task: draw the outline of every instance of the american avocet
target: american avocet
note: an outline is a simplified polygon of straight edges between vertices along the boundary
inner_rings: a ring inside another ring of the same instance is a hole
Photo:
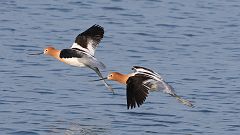
[[[166,82],[164,80],[159,74],[149,69],[143,67],[137,66],[133,66],[132,70],[135,72],[128,74],[122,74],[118,72],[111,72],[105,79],[116,81],[122,84],[123,84],[127,85],[126,89],[127,103],[127,108],[135,108],[137,104],[138,107],[143,104],[150,90],[151,91],[162,90],[163,92],[168,94],[176,98],[181,103],[190,107],[193,107],[193,104],[189,101],[185,99],[182,98],[176,94],[172,86],[171,86]]]
[[[102,80],[106,87],[113,92],[114,92],[111,86],[107,84],[100,71],[99,72],[99,68],[105,68],[105,65],[94,57],[95,50],[99,43],[103,37],[104,33],[104,28],[96,24],[91,27],[77,36],[74,43],[73,44],[70,49],[68,49],[58,50],[53,47],[49,47],[45,48],[43,52],[36,54],[43,54],[51,56],[55,58],[60,61],[73,66],[82,67],[87,67],[95,71]]]

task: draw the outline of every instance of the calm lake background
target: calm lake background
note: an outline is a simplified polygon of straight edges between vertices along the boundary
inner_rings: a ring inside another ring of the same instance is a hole
[[[88,0],[84,1],[56,0],[41,1],[19,0],[0,0],[0,39],[1,43],[0,64],[0,135],[114,135],[170,135],[193,135],[197,134],[212,135],[238,135],[240,131],[240,39],[240,0],[201,0],[197,1],[189,0],[182,1],[144,0],[135,1],[121,0],[108,0],[98,1]],[[67,48],[71,46],[76,36],[94,24],[98,24],[104,27],[105,35],[96,52],[96,57],[108,67],[102,72],[106,76],[109,71],[117,71],[129,74],[133,65],[138,65],[150,68],[161,74],[175,89],[178,94],[194,102],[196,108],[189,108],[179,103],[173,98],[160,92],[151,93],[144,104],[139,108],[127,110],[125,86],[113,82],[109,82],[115,89],[118,94],[112,95],[101,82],[93,82],[97,77],[93,71],[85,68],[72,67],[46,56],[31,56],[27,54],[41,51],[44,47],[52,45],[59,49]]]

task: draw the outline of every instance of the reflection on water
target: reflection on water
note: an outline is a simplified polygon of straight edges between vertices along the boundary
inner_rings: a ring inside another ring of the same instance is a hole
[[[110,0],[98,1],[59,1],[51,0],[47,1],[1,0],[0,33],[1,46],[0,61],[0,134],[23,135],[40,135],[44,134],[57,135],[88,134],[92,135],[107,134],[131,135],[142,134],[146,135],[187,134],[206,134],[210,135],[223,134],[239,134],[240,88],[239,83],[240,69],[239,58],[240,54],[239,39],[239,9],[240,1],[219,1],[215,0],[211,1],[204,0],[200,1],[161,1],[157,0],[143,1]],[[117,71],[129,74],[133,65],[146,66],[160,73],[175,89],[179,95],[194,102],[196,107],[192,109],[178,103],[172,98],[160,92],[151,93],[144,104],[139,108],[127,111],[126,102],[126,94],[125,87],[114,82],[110,82],[117,92],[115,96],[107,90],[101,82],[91,82],[98,78],[90,69],[72,67],[45,56],[30,56],[26,54],[42,50],[46,46],[53,45],[58,49],[70,47],[77,35],[94,24],[102,25],[105,29],[105,35],[96,52],[96,57],[108,67],[102,74],[107,75],[108,71]]]
[[[64,134],[67,135],[94,135],[106,133],[106,129],[93,126],[86,125],[82,125],[75,123],[71,123],[70,127],[67,129],[66,130]]]

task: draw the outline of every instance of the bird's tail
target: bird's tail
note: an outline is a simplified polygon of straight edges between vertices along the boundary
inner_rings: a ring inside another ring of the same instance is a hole
[[[114,94],[114,91],[112,87],[107,83],[105,79],[104,80],[102,74],[101,73],[97,67],[96,66],[93,70],[97,73],[100,78],[103,79],[103,80],[102,81],[107,88]]]
[[[195,106],[190,102],[192,101],[189,101],[185,99],[184,99],[179,96],[175,94],[172,95],[171,93],[172,96],[176,98],[179,102],[183,104],[193,108]]]

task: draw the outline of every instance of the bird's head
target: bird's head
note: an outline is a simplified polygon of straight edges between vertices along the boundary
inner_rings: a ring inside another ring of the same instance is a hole
[[[40,52],[36,53],[31,53],[28,55],[39,55],[43,54],[48,55],[53,55],[54,51],[55,50],[57,50],[53,47],[47,47],[45,48],[44,49],[44,50]]]
[[[120,76],[122,75],[118,72],[112,72],[108,74],[107,79],[110,80],[116,81],[119,77]]]
[[[108,79],[106,80],[111,80],[116,81],[120,79],[121,79],[122,74],[118,72],[112,72],[107,75],[109,76],[96,80],[93,81],[105,80]]]
[[[43,54],[44,53],[45,55],[49,55],[55,50],[57,50],[53,47],[48,47],[44,48]]]
[[[93,81],[105,80],[105,79],[109,80],[116,81],[122,84],[126,84],[127,80],[129,76],[130,75],[125,75],[118,72],[113,72],[109,73],[107,77],[96,80]]]
[[[116,81],[122,84],[126,84],[127,81],[129,77],[128,73],[127,75],[119,73],[120,72],[112,72],[110,73],[109,74],[107,77],[108,80]]]

